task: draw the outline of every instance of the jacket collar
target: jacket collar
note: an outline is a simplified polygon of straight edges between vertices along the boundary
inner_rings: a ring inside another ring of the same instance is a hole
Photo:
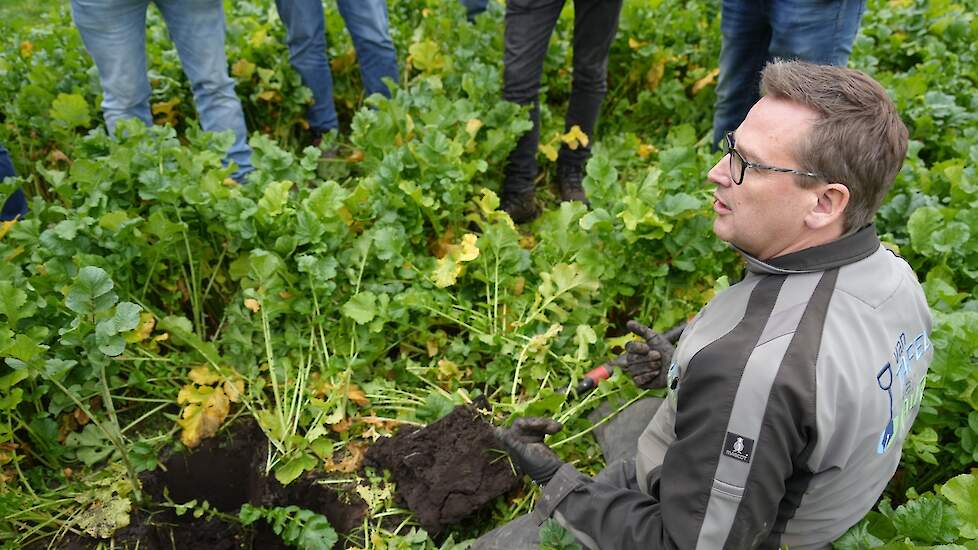
[[[792,274],[816,272],[843,266],[863,259],[871,255],[879,249],[880,243],[874,224],[868,224],[856,232],[831,242],[763,261],[732,245],[746,260],[749,271],[761,274]]]

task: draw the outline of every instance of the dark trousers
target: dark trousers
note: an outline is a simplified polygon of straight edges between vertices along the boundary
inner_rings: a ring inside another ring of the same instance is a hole
[[[502,191],[504,195],[532,191],[538,169],[536,157],[540,134],[539,95],[542,72],[550,38],[566,0],[508,0],[505,17],[504,85],[503,90],[504,99],[523,105],[530,105],[533,128],[521,137],[509,158]],[[623,0],[574,0],[575,20],[573,46],[573,74],[571,94],[565,120],[565,132],[576,124],[590,139],[594,133],[602,100],[607,92],[607,75],[608,53],[617,28]],[[584,165],[590,153],[590,146],[572,150],[563,144],[558,157],[558,163]]]
[[[26,199],[21,189],[17,189],[4,203],[2,209],[0,209],[0,221],[8,221],[20,218],[26,215],[28,211],[28,207]],[[14,177],[16,174],[7,150],[2,146],[0,146],[0,182],[7,177]]]

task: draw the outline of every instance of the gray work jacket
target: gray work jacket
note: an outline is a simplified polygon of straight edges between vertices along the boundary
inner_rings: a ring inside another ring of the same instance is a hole
[[[898,466],[902,445],[917,412],[933,351],[930,340],[931,318],[922,289],[907,262],[882,247],[872,224],[847,237],[765,262],[744,254],[749,271],[743,280],[719,294],[696,315],[679,342],[668,377],[669,394],[638,441],[633,489],[596,482],[566,464],[545,488],[534,514],[539,519],[555,515],[586,546],[605,549],[735,549],[788,547],[801,550],[825,548],[870,510]]]

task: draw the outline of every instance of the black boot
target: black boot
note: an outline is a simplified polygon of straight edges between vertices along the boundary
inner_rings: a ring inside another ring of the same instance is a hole
[[[588,200],[582,184],[584,173],[584,169],[583,164],[562,163],[558,161],[557,168],[557,184],[561,201],[580,201],[590,208],[590,203]]]
[[[509,214],[514,223],[519,224],[523,224],[531,221],[540,215],[540,211],[536,205],[535,198],[535,192],[531,190],[529,191],[514,193],[503,193],[500,199],[500,208]]]

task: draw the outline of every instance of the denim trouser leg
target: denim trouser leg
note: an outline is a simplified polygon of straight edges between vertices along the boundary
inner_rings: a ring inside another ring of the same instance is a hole
[[[352,39],[359,63],[363,84],[367,95],[378,93],[390,98],[390,92],[384,81],[385,77],[391,79],[395,84],[399,82],[399,73],[396,57],[396,52],[390,34],[386,0],[337,0],[337,5]]]
[[[759,73],[765,63],[775,58],[797,59],[822,64],[843,65],[847,63],[865,5],[865,0],[723,0],[721,26],[723,39],[714,123],[714,146],[721,140],[725,131],[737,129],[759,96]]]
[[[16,189],[2,204],[2,208],[0,208],[0,221],[7,221],[22,218],[28,213],[28,205],[24,194],[21,189]],[[16,173],[11,160],[6,149],[0,144],[0,182],[9,177],[15,177]]]
[[[108,132],[113,133],[118,120],[136,118],[149,125],[153,123],[149,104],[151,90],[147,76],[146,57],[146,11],[149,0],[71,0],[74,23],[79,31],[87,50],[93,59],[98,70],[103,91],[102,107]]]
[[[722,46],[719,65],[719,76],[716,91],[717,95],[713,121],[713,148],[719,143],[726,131],[735,130],[745,118],[748,111],[759,98],[759,75],[768,59],[768,48],[771,36],[766,9],[766,0],[722,0],[721,32],[722,36]]]
[[[575,165],[584,165],[590,153],[590,140],[594,134],[602,102],[607,90],[607,72],[609,49],[616,33],[623,0],[575,0],[575,19],[573,53],[573,75],[572,88],[565,120],[565,132],[577,124],[589,138],[589,145],[572,150],[565,145],[561,147],[558,162]]]
[[[157,0],[157,4],[166,21],[169,33],[179,53],[184,71],[191,83],[203,129],[210,131],[234,130],[236,140],[228,152],[228,159],[236,162],[239,168],[234,177],[239,178],[252,169],[243,112],[234,90],[234,83],[227,73],[227,62],[224,50],[224,26],[223,5],[220,0]],[[136,118],[149,125],[153,123],[149,105],[150,88],[146,72],[145,34],[148,0],[72,0],[73,16],[84,42],[98,69],[104,94],[102,105],[107,127],[111,133],[120,119]]]
[[[304,85],[312,91],[315,103],[308,109],[307,116],[310,127],[315,132],[325,132],[339,127],[333,97],[333,82],[331,70],[326,51],[327,45],[322,0],[275,0],[279,15],[286,27],[290,62],[299,74]]]
[[[477,15],[487,10],[488,0],[460,0],[463,5],[467,10],[467,17],[471,20]]]
[[[232,130],[236,138],[227,154],[228,160],[236,162],[238,168],[233,177],[239,180],[254,168],[251,163],[251,150],[247,143],[247,130],[241,104],[235,90],[234,81],[228,74],[228,66],[225,50],[225,21],[222,0],[155,0],[166,22],[169,34],[178,52],[184,72],[190,81],[202,128],[207,131],[216,132]]]
[[[519,104],[531,106],[530,117],[534,127],[519,139],[507,162],[501,193],[505,195],[529,192],[533,190],[538,167],[536,157],[539,139],[539,95],[543,66],[550,38],[565,0],[510,0],[506,5],[504,39],[504,70],[503,99]]]

